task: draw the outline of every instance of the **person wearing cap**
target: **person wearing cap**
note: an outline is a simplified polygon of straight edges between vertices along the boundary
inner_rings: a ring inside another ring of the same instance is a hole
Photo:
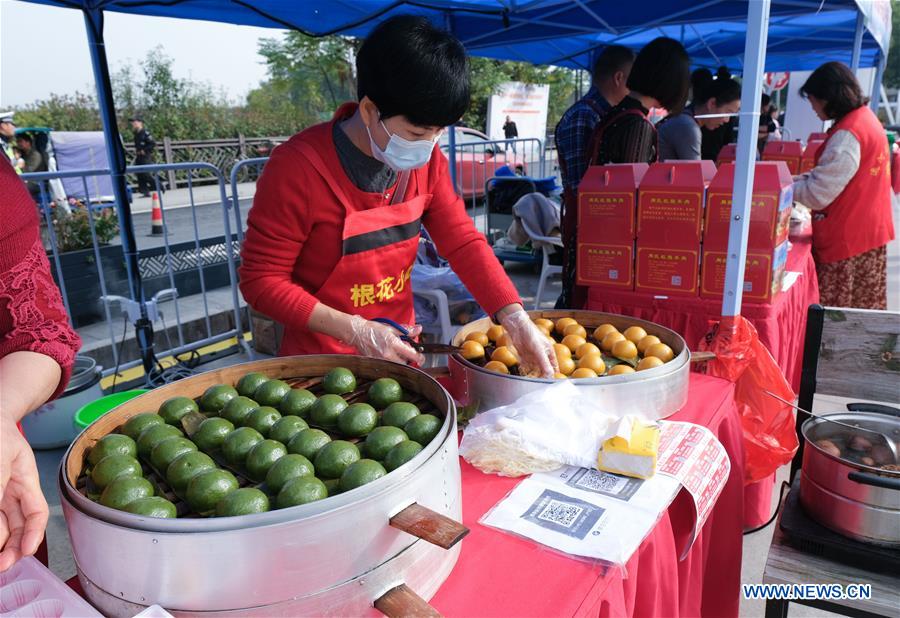
[[[374,320],[384,317],[409,327],[411,337],[419,335],[410,283],[423,224],[440,252],[485,311],[503,326],[518,353],[522,373],[551,377],[559,370],[550,340],[533,324],[516,290],[454,190],[447,159],[437,145],[445,127],[453,127],[470,105],[469,68],[465,48],[457,39],[420,16],[400,15],[382,22],[368,36],[356,56],[358,102],[341,104],[331,121],[310,127],[274,149],[259,179],[241,252],[240,289],[250,306],[285,326],[280,355],[339,353],[377,357],[396,362],[421,364],[424,359],[395,328]]]
[[[143,117],[138,114],[129,118],[132,127],[134,140],[135,155],[134,165],[147,165],[154,163],[154,152],[156,144],[151,135],[144,125]],[[138,189],[143,197],[150,197],[150,192],[154,186],[153,176],[145,172],[137,174],[138,184]]]
[[[0,115],[0,144],[5,155],[15,170],[17,174],[21,174],[24,166],[24,163],[16,153],[13,143],[15,139],[15,131],[16,127],[13,118],[13,112],[2,112]]]

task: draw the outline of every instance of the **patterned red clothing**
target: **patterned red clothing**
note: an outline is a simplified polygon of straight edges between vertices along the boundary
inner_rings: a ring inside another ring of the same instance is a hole
[[[62,369],[62,376],[53,397],[58,396],[64,389],[69,379],[76,354],[82,344],[80,338],[70,326],[60,293],[51,275],[50,266],[40,236],[37,209],[25,185],[18,177],[9,163],[4,159],[0,164],[0,255],[0,358],[17,351],[33,351],[55,359]]]
[[[887,253],[885,245],[843,260],[826,263],[816,262],[816,271],[820,292],[820,304],[829,307],[841,307],[883,310],[887,308],[886,282],[887,278]]]

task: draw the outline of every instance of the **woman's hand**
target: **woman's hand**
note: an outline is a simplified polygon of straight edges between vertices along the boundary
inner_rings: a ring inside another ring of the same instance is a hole
[[[421,365],[424,363],[424,357],[414,349],[411,345],[400,339],[401,334],[393,327],[377,322],[370,321],[357,315],[351,315],[350,320],[351,335],[346,340],[348,344],[355,347],[361,355],[374,357],[401,363],[409,363]],[[421,333],[422,327],[417,325],[408,327],[410,337],[416,337]]]
[[[524,374],[531,375],[538,373],[544,378],[552,378],[559,370],[557,359],[552,344],[534,324],[530,317],[521,305],[511,305],[498,312],[501,324],[509,335],[511,340],[519,355],[520,363]]]
[[[38,471],[32,450],[17,428],[15,421],[3,414],[0,418],[0,441],[2,445],[0,452],[0,572],[7,570],[20,558],[33,555],[40,545],[49,516],[48,506],[41,490]]]
[[[61,368],[55,360],[42,354],[29,351],[17,351],[0,358],[0,572],[7,570],[20,558],[34,554],[39,546],[48,520],[48,506],[41,490],[38,471],[32,450],[16,426],[19,420],[42,404],[55,392],[60,380]]]

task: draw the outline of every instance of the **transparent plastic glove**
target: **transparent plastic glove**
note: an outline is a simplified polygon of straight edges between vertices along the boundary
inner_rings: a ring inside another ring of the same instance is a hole
[[[424,357],[413,349],[409,344],[400,339],[401,333],[390,326],[377,322],[369,321],[357,315],[353,315],[350,322],[352,330],[352,335],[348,344],[355,347],[361,355],[379,358],[400,363],[411,363],[419,365],[424,364]],[[420,325],[407,327],[410,337],[417,337],[423,329]]]
[[[525,375],[537,377],[552,378],[559,369],[555,353],[552,344],[534,324],[525,310],[520,309],[506,315],[501,319],[501,323],[511,339],[518,353],[522,370]]]

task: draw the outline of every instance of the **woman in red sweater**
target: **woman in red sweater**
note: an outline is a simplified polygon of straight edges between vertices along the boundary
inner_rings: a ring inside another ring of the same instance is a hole
[[[40,238],[37,209],[25,185],[5,158],[0,156],[0,297],[0,572],[5,571],[21,557],[34,554],[39,547],[48,518],[48,507],[41,491],[37,468],[32,451],[16,425],[22,417],[62,392],[68,381],[80,340],[69,324],[59,291],[52,278],[49,264]]]
[[[250,305],[286,326],[280,354],[357,353],[402,362],[421,363],[422,359],[392,328],[371,320],[382,316],[403,324],[415,324],[410,278],[417,251],[420,225],[424,224],[439,249],[483,308],[506,328],[518,352],[524,369],[535,375],[552,376],[557,367],[551,344],[532,324],[512,283],[466,212],[450,181],[447,159],[435,145],[444,128],[460,119],[469,103],[468,66],[464,48],[456,39],[417,16],[398,16],[379,25],[364,42],[356,59],[358,103],[343,104],[330,121],[307,129],[275,149],[259,181],[242,252],[241,291]]]

